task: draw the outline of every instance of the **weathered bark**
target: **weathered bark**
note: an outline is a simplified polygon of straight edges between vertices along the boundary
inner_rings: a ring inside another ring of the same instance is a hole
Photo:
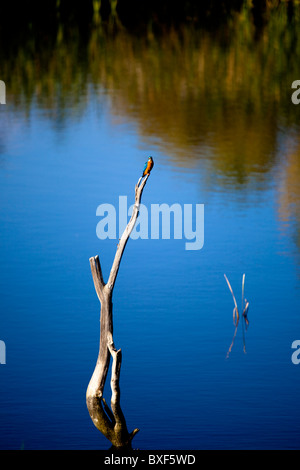
[[[115,447],[125,447],[130,446],[131,441],[139,429],[135,429],[132,433],[128,433],[125,419],[120,406],[120,393],[119,382],[121,366],[121,350],[116,350],[113,340],[113,311],[112,296],[114,287],[125,247],[139,215],[139,207],[144,188],[149,176],[148,174],[144,179],[140,178],[135,188],[135,203],[131,218],[119,242],[116,253],[107,284],[104,283],[99,257],[97,256],[90,258],[90,263],[95,289],[101,305],[100,320],[100,342],[98,358],[94,371],[88,386],[86,395],[87,405],[91,418],[96,427],[107,437]],[[103,397],[103,393],[109,368],[111,356],[113,360],[112,366],[111,385],[112,392],[111,403],[111,412]]]
[[[129,433],[127,427],[125,418],[120,405],[120,392],[119,383],[121,363],[122,357],[121,350],[116,351],[112,339],[108,334],[108,348],[113,359],[112,367],[111,380],[112,397],[111,398],[111,411],[103,397],[90,394],[87,395],[87,404],[91,418],[94,424],[111,443],[115,448],[131,447],[131,441],[139,429],[136,428],[133,432]]]

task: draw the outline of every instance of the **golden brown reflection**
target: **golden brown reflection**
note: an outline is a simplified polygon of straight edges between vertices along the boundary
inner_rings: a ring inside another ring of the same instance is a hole
[[[186,24],[155,35],[150,24],[146,34],[139,36],[129,33],[122,25],[116,13],[105,23],[96,15],[92,26],[84,37],[73,27],[71,31],[61,22],[55,30],[50,40],[42,42],[40,37],[30,35],[15,45],[13,50],[1,53],[1,76],[6,78],[8,98],[20,109],[29,108],[34,100],[59,125],[71,118],[80,118],[91,99],[101,101],[104,97],[98,90],[104,90],[110,95],[112,115],[134,121],[142,140],[154,143],[173,161],[174,167],[195,168],[200,164],[209,181],[214,181],[219,174],[218,185],[231,184],[233,189],[241,190],[250,183],[263,189],[270,178],[270,170],[284,157],[279,154],[278,132],[281,127],[299,129],[300,110],[291,103],[291,83],[299,78],[300,36],[300,6],[295,4],[291,17],[290,2],[282,2],[272,10],[268,9],[258,28],[249,1],[241,10],[233,12],[227,22],[212,31]],[[299,173],[299,151],[288,155],[287,164],[280,165],[281,172],[280,215],[282,220],[299,219],[299,191],[296,184]]]
[[[246,180],[249,173],[265,173],[273,163],[276,150],[277,127],[282,119],[299,124],[298,113],[290,103],[289,88],[297,75],[300,44],[296,28],[300,26],[300,15],[297,9],[292,25],[288,22],[287,7],[284,3],[274,14],[258,39],[249,6],[235,14],[230,24],[214,33],[185,26],[156,36],[149,30],[147,35],[142,37],[133,36],[121,27],[116,30],[100,23],[93,28],[85,42],[74,29],[71,36],[60,24],[52,47],[42,49],[34,40],[19,46],[16,54],[3,61],[1,73],[7,77],[7,84],[11,99],[20,104],[20,93],[26,103],[36,97],[39,105],[48,110],[50,117],[63,119],[65,110],[80,115],[90,99],[90,82],[96,87],[110,91],[113,100],[112,113],[134,120],[138,125],[141,136],[145,139],[152,137],[173,157],[176,164],[191,167],[211,149],[213,158],[213,170],[233,174],[241,181]]]
[[[279,207],[279,217],[283,227],[290,224],[294,225],[294,232],[295,242],[298,247],[300,247],[300,140],[298,135],[295,135],[290,141],[287,146],[287,150],[284,155],[285,157],[281,163],[280,174],[279,180],[280,180],[278,195]]]

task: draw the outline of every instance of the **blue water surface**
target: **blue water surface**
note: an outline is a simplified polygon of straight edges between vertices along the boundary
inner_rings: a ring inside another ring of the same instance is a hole
[[[155,166],[145,188],[142,201],[150,212],[152,204],[205,204],[205,242],[202,251],[186,251],[185,240],[129,240],[122,262],[114,293],[114,339],[117,348],[122,348],[121,403],[129,430],[137,427],[141,429],[134,440],[134,447],[141,449],[186,449],[299,448],[300,432],[300,411],[298,405],[300,370],[291,360],[291,343],[300,337],[299,299],[300,291],[297,248],[291,235],[292,224],[284,228],[278,216],[276,174],[270,171],[262,188],[231,186],[230,175],[217,175],[207,184],[212,148],[207,149],[192,168],[177,165],[162,143],[149,136],[141,138],[137,124],[124,118],[117,121],[112,118],[112,105],[104,92],[100,99],[101,113],[92,98],[80,118],[69,118],[62,124],[54,124],[40,108],[33,106],[27,119],[8,104],[0,109],[5,128],[4,143],[1,149],[0,184],[0,266],[0,339],[6,343],[7,362],[0,366],[0,449],[107,449],[111,445],[93,425],[86,407],[85,394],[98,354],[100,305],[94,290],[88,258],[99,254],[105,279],[107,279],[118,240],[98,240],[96,208],[103,203],[113,204],[118,210],[119,196],[128,196],[128,206],[134,202],[134,188],[148,154],[154,156]],[[230,356],[226,357],[234,332],[232,317],[233,301],[223,275],[228,275],[240,306],[242,274],[246,273],[245,294],[250,303],[249,317],[250,325],[246,333],[246,355],[244,349],[241,323]],[[108,403],[110,391],[107,383],[106,393]]]

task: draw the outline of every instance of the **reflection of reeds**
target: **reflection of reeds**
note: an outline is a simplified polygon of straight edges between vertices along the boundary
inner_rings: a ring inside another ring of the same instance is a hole
[[[244,301],[245,281],[245,274],[243,274],[242,283],[242,319],[243,341],[243,350],[246,354],[245,332],[248,329],[249,323],[248,317],[249,303],[246,298]],[[232,350],[237,333],[237,331],[240,319],[240,316],[236,299],[233,290],[229,281],[226,275],[224,274],[225,279],[233,298],[234,304],[233,317],[233,321],[235,328],[233,338],[226,357],[228,358]]]
[[[90,27],[88,36],[81,35],[79,29],[73,28],[71,38],[67,25],[61,21],[51,33],[51,40],[41,49],[41,40],[33,35],[22,37],[14,48],[0,51],[1,75],[6,81],[9,101],[23,108],[33,103],[45,109],[48,116],[60,124],[72,115],[79,118],[84,115],[91,98],[103,104],[104,96],[102,90],[110,90],[112,114],[137,122],[138,131],[143,139],[154,138],[162,147],[162,151],[172,156],[180,165],[194,167],[210,147],[213,151],[209,163],[211,172],[223,173],[235,178],[239,184],[246,184],[251,176],[262,181],[265,173],[273,165],[277,142],[276,129],[288,119],[294,124],[299,123],[299,114],[295,106],[291,107],[285,84],[292,83],[297,75],[300,50],[299,28],[300,24],[300,6],[296,8],[293,23],[289,22],[287,5],[283,4],[272,13],[261,35],[257,37],[250,6],[246,5],[241,11],[232,15],[231,21],[214,33],[188,25],[169,29],[159,36],[150,31],[144,36],[135,36],[119,26],[112,30],[105,22]],[[94,8],[99,10],[99,2],[95,0]]]
[[[93,102],[100,111],[107,102],[117,122],[133,121],[142,141],[151,146],[158,145],[161,153],[174,161],[174,165],[186,168],[201,168],[205,177],[204,184],[212,189],[217,185],[229,185],[234,189],[269,189],[270,170],[281,161],[279,176],[280,219],[284,223],[294,221],[295,241],[300,248],[300,184],[300,147],[290,154],[278,153],[278,142],[283,140],[281,129],[294,129],[297,137],[300,124],[299,107],[291,105],[289,86],[298,76],[300,49],[300,4],[295,2],[291,16],[291,2],[283,2],[263,15],[265,19],[258,30],[253,19],[252,1],[247,1],[240,12],[235,12],[223,26],[213,31],[183,23],[180,27],[166,28],[159,34],[151,26],[143,36],[129,33],[127,29],[115,21],[107,22],[98,17],[85,34],[75,24],[70,28],[61,15],[53,28],[47,31],[48,40],[44,41],[45,33],[30,27],[20,33],[17,28],[11,30],[11,41],[4,36],[0,26],[0,43],[7,46],[0,48],[0,76],[6,83],[7,99],[12,110],[14,106],[30,119],[32,106],[41,108],[46,116],[60,129],[66,121],[85,119],[87,109]],[[4,145],[8,134],[3,131],[3,123],[0,127],[0,147]],[[94,0],[94,11],[99,12],[101,1]],[[7,23],[2,13],[0,23]]]

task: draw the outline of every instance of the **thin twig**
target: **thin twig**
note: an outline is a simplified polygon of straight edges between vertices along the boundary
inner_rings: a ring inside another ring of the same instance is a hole
[[[224,276],[225,278],[231,293],[234,301],[235,306],[234,313],[234,317],[233,315],[234,320],[234,324],[237,325],[239,321],[239,313],[237,304],[236,299],[233,292],[231,285],[226,275],[224,273]],[[235,312],[237,316],[237,319],[235,323],[235,320]]]
[[[121,260],[128,240],[134,227],[139,214],[139,208],[143,191],[144,188],[149,176],[149,173],[144,179],[140,178],[135,188],[135,203],[133,207],[133,211],[129,222],[123,233],[118,245],[116,253],[107,284],[108,288],[112,291],[114,287],[116,279],[120,265]]]

